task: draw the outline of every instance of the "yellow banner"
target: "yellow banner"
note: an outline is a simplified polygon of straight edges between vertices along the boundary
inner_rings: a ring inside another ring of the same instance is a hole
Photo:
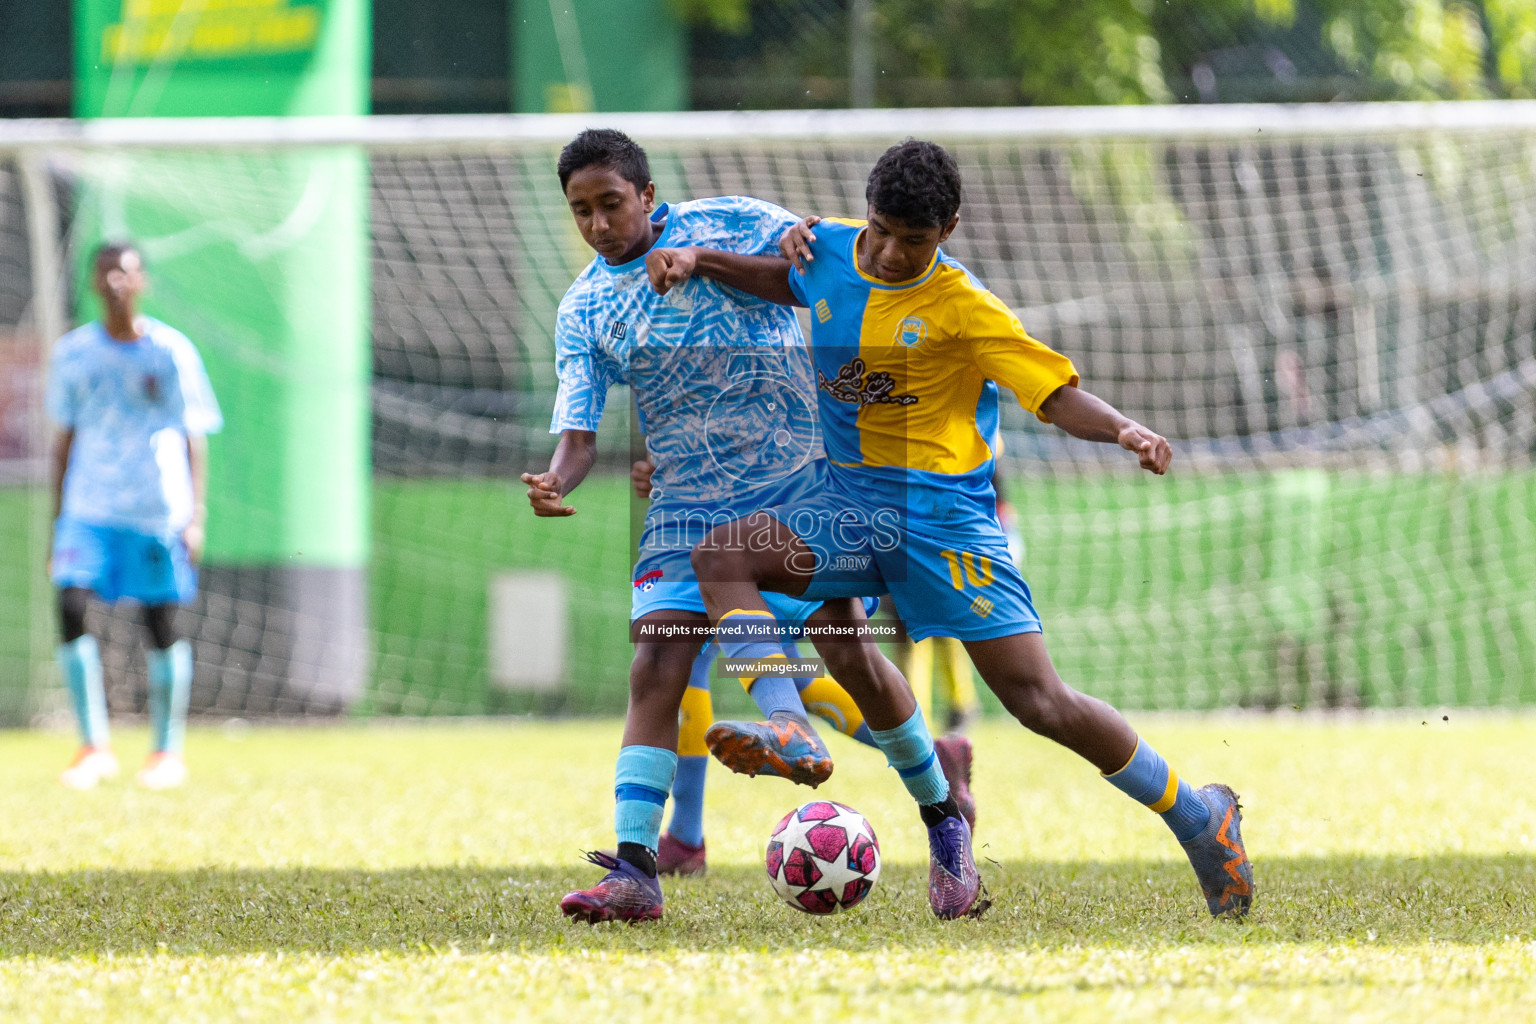
[[[322,7],[283,0],[125,0],[121,21],[107,25],[102,33],[101,58],[105,63],[139,63],[175,59],[224,59],[307,52],[313,49],[320,35]]]

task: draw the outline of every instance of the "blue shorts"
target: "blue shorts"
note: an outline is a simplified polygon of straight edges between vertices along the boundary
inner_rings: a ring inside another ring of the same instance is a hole
[[[827,477],[824,460],[817,460],[771,487],[755,492],[751,500],[736,507],[718,507],[662,500],[655,501],[649,506],[639,544],[639,555],[633,578],[631,622],[659,610],[706,612],[690,562],[691,550],[714,528],[750,514],[763,505],[792,501],[820,492]],[[770,609],[781,622],[798,626],[821,606],[821,600],[805,601],[778,594],[764,593]]]
[[[715,527],[752,514],[758,505],[749,502],[739,511],[663,501],[654,502],[648,510],[639,546],[640,552],[633,579],[631,622],[657,610],[680,610],[705,614],[705,608],[690,561],[691,551]],[[824,460],[817,460],[771,488],[753,495],[756,503],[772,505],[803,500],[823,492],[828,476]],[[763,597],[778,621],[797,628],[829,598],[804,599],[765,591]],[[866,615],[874,615],[881,591],[870,594],[831,595],[837,597],[863,597]]]
[[[108,603],[128,597],[149,606],[188,603],[197,595],[197,576],[181,537],[176,533],[154,534],[124,528],[85,523],[64,516],[55,523],[52,556],[52,582],[58,587],[90,589]]]
[[[902,493],[898,488],[883,489],[833,473],[820,493],[766,510],[800,536],[814,554],[813,578],[801,598],[815,600],[889,593],[913,641],[936,635],[977,641],[1043,630],[1027,585],[1011,559],[1005,534],[995,515],[995,503],[964,493]]]
[[[705,614],[705,608],[697,582],[676,582],[661,580],[648,580],[633,586],[631,622],[637,621],[646,615],[659,610],[679,610]],[[762,596],[779,622],[795,627],[801,627],[807,618],[821,607],[822,600],[807,601],[765,591]]]

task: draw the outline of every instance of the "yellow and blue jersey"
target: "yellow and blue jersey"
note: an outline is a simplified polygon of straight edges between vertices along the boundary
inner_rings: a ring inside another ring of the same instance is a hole
[[[840,470],[909,487],[935,487],[980,495],[989,492],[994,452],[989,442],[998,430],[998,384],[1012,391],[1023,408],[1039,416],[1041,404],[1060,386],[1078,383],[1078,374],[1070,360],[1028,335],[1012,311],[959,262],[939,250],[921,275],[892,285],[862,272],[855,254],[865,221],[830,219],[820,222],[805,273],[790,272],[791,289],[811,311],[813,359],[817,376],[819,419],[828,459]]]

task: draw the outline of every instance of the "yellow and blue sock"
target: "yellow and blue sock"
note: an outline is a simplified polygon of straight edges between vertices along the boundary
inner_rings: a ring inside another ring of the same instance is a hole
[[[1187,841],[1200,833],[1209,821],[1210,809],[1145,740],[1139,737],[1137,746],[1127,765],[1115,772],[1104,776],[1112,785],[1160,815],[1180,842]]]
[[[70,697],[82,742],[86,746],[105,748],[110,744],[108,715],[104,692],[103,673],[97,640],[89,634],[84,634],[71,641],[60,645],[57,650],[57,657]]]
[[[909,792],[921,807],[943,804],[949,797],[949,785],[938,764],[930,732],[920,710],[915,712],[904,724],[894,729],[870,731],[875,743],[886,755],[889,763],[895,769]]]
[[[689,846],[698,846],[704,843],[703,810],[707,767],[710,755],[704,738],[713,720],[709,676],[714,656],[713,646],[708,644],[695,663],[681,704],[677,766],[671,792],[673,806],[668,832]]]
[[[148,674],[148,706],[154,751],[181,754],[183,747],[193,668],[190,644],[183,639],[164,649],[151,648],[146,654]]]
[[[615,830],[619,845],[618,855],[654,877],[655,871],[654,855],[658,846],[664,807],[673,782],[678,758],[675,752],[661,748],[641,745],[630,745],[622,748],[617,761],[615,779]]]
[[[829,676],[822,676],[805,680],[800,690],[800,697],[807,711],[827,721],[833,728],[859,742],[872,747],[878,747],[861,712],[849,694]]]
[[[788,632],[772,613],[764,610],[735,609],[722,615],[716,625],[716,640],[723,655],[730,660],[761,660],[785,658],[784,639]],[[741,676],[742,684],[765,717],[770,719],[777,715],[787,715],[805,723],[807,715],[794,679],[790,677],[765,675],[756,677]]]

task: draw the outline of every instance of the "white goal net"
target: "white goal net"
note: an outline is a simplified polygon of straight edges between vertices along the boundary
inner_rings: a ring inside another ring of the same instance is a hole
[[[235,715],[329,712],[444,714],[531,710],[619,712],[625,705],[631,508],[625,479],[631,444],[621,395],[598,473],[573,498],[585,514],[568,521],[534,521],[515,476],[548,459],[555,304],[587,259],[553,173],[559,146],[588,125],[621,126],[647,149],[662,201],[744,192],[807,214],[862,216],[866,172],[884,147],[912,134],[949,145],[964,173],[962,225],[946,247],[1017,311],[1032,333],[1075,359],[1089,388],[1174,441],[1175,473],[1152,480],[1115,451],[1071,441],[1013,408],[1005,414],[1003,468],[1025,541],[1024,565],[1059,668],[1071,683],[1128,707],[1500,705],[1536,702],[1536,104],[1489,104],[473,117],[0,124],[0,691],[0,715],[21,721],[61,704],[51,689],[52,599],[43,574],[48,512],[39,372],[50,338],[85,315],[82,255],[105,234],[135,237],[154,275],[154,311],[200,345],[227,411],[245,418],[213,442],[214,482],[203,593],[185,621],[197,644],[194,710]],[[346,244],[330,215],[354,202],[371,427],[362,441],[367,476],[344,580],[325,591],[357,606],[341,618],[274,583],[273,556],[250,556],[261,529],[324,535],[327,506],[287,500],[288,526],[264,517],[265,492],[240,475],[267,455],[269,397],[328,382],[325,328],[348,297],[307,287]],[[113,708],[141,707],[144,688],[130,612],[101,610]],[[353,633],[356,657],[333,658],[304,626],[310,614]],[[284,345],[259,320],[274,308],[290,321]],[[351,681],[328,690],[313,665],[336,665]],[[244,267],[245,277],[210,284],[211,267]],[[520,667],[507,635],[538,654]]]

